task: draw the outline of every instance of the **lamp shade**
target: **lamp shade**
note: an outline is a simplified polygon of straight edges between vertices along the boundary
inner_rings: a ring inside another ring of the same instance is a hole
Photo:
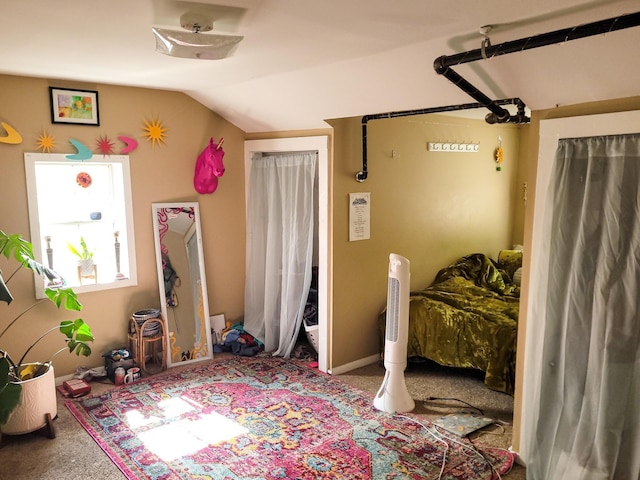
[[[216,60],[225,58],[231,55],[239,43],[244,37],[240,36],[206,34],[178,31],[156,28],[151,28],[156,38],[156,51],[174,57],[210,60]]]

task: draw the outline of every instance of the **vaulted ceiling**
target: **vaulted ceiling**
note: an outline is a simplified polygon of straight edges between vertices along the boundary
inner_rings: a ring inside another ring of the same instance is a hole
[[[492,45],[640,11],[638,0],[486,0],[224,0],[200,1],[215,9],[214,33],[245,36],[233,55],[221,60],[201,60],[170,57],[156,52],[152,26],[180,30],[179,15],[199,7],[198,3],[170,0],[53,1],[49,0],[3,1],[0,10],[0,73],[182,91],[247,132],[259,132],[327,127],[327,119],[474,102],[468,95],[434,71],[433,62],[437,57],[480,48],[483,38],[479,28],[491,24],[489,36]],[[591,101],[640,95],[640,65],[637,61],[640,27],[635,27],[461,65],[455,70],[492,99],[519,97],[533,110]]]

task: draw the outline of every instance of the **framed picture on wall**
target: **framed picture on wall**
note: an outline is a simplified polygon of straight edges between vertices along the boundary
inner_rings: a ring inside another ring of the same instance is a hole
[[[98,92],[87,90],[83,91],[53,87],[49,87],[50,92],[51,110],[51,119],[52,123],[78,124],[82,125],[99,125]]]

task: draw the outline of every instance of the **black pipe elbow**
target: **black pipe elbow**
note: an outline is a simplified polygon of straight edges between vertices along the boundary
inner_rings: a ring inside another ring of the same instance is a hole
[[[489,124],[494,124],[498,123],[499,124],[506,123],[510,122],[511,118],[509,111],[505,109],[502,109],[502,113],[503,114],[499,115],[493,112],[488,113],[485,117],[485,121]]]
[[[444,55],[439,57],[434,60],[433,67],[436,73],[440,75],[444,74],[447,70],[449,68],[445,65],[445,61],[447,57],[448,56]]]

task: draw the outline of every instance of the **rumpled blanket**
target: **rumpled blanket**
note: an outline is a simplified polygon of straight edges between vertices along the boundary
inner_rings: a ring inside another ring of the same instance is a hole
[[[499,269],[495,261],[483,254],[472,254],[461,258],[453,264],[439,271],[433,284],[422,290],[411,292],[410,299],[408,351],[408,357],[426,358],[446,366],[477,369],[485,372],[485,383],[489,388],[510,394],[514,392],[517,325],[520,288],[511,282],[508,275]],[[382,311],[379,317],[381,351],[384,351],[386,312]]]

